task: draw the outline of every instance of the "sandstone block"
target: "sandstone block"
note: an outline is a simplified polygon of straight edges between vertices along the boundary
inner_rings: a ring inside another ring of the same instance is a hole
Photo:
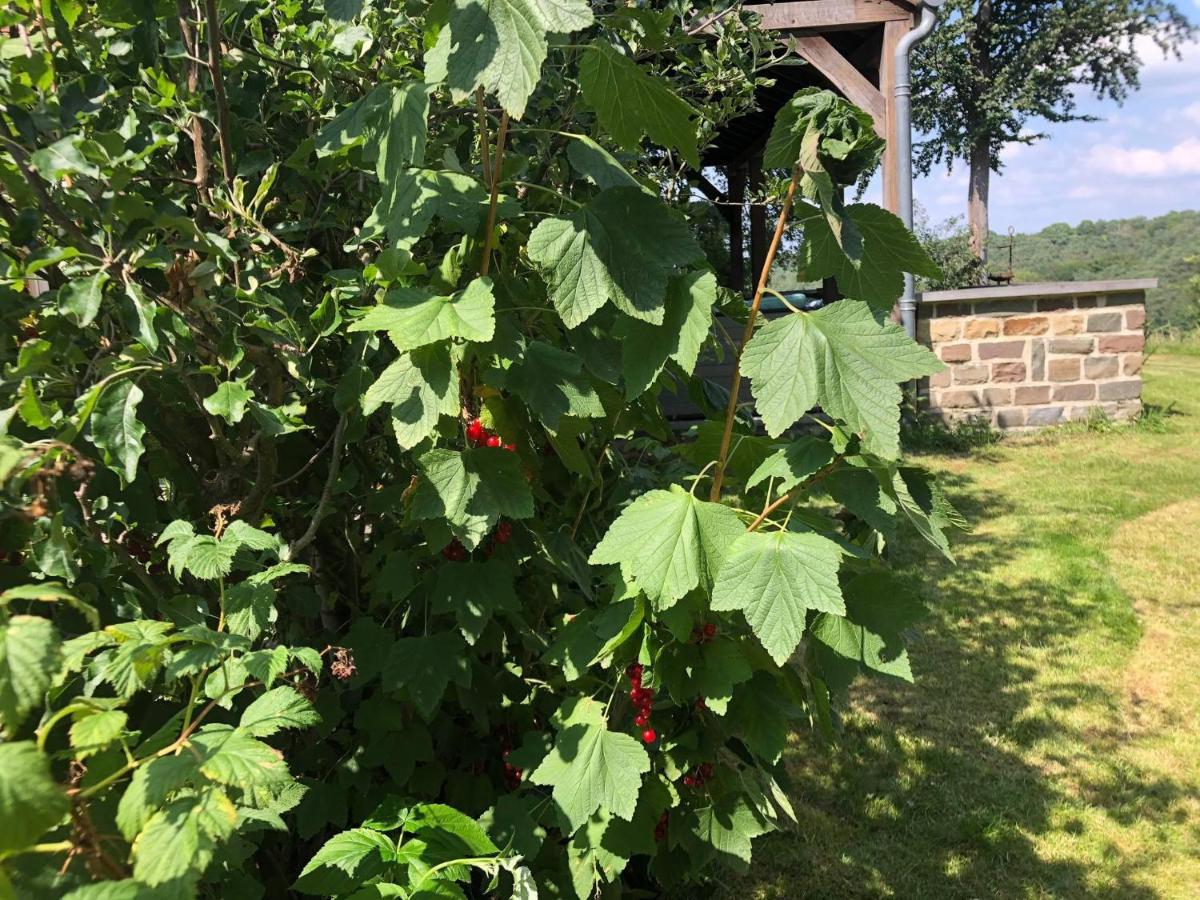
[[[1029,410],[1026,419],[1026,424],[1030,426],[1040,426],[1053,425],[1059,423],[1063,418],[1064,408],[1055,406],[1057,407],[1045,407]]]
[[[959,385],[977,385],[986,383],[989,379],[989,368],[985,365],[958,365],[953,368],[954,384]]]
[[[1014,392],[1014,402],[1019,405],[1033,405],[1049,403],[1051,395],[1051,387],[1048,385],[1041,385],[1037,386],[1017,387]]]
[[[991,387],[983,389],[983,397],[985,404],[991,407],[1006,406],[1012,405],[1013,401],[1013,390],[1010,388],[1004,388]]]
[[[935,389],[949,387],[952,383],[952,376],[950,370],[945,370],[929,377],[929,387]]]
[[[1045,334],[1049,329],[1049,319],[1045,316],[1017,316],[1004,320],[1004,335],[1036,335]]]
[[[1131,376],[1139,374],[1142,368],[1144,360],[1144,356],[1140,353],[1133,353],[1122,356],[1122,362],[1123,374],[1127,376]]]
[[[966,320],[963,329],[963,337],[967,339],[973,339],[997,337],[1001,334],[1001,321],[994,318],[974,317]]]
[[[1023,362],[997,362],[992,365],[991,377],[994,382],[1003,383],[1021,382],[1026,380],[1026,368]]]
[[[972,348],[970,344],[949,344],[941,347],[939,351],[941,359],[945,362],[950,363],[958,363],[970,361],[972,357]]]
[[[1054,402],[1063,401],[1084,401],[1096,399],[1096,385],[1089,383],[1078,383],[1054,387],[1053,398]]]
[[[950,390],[941,392],[935,396],[935,406],[948,409],[980,407],[982,405],[979,392],[971,390]]]
[[[1088,324],[1087,331],[1092,332],[1113,332],[1122,330],[1124,323],[1124,315],[1119,312],[1104,312],[1102,313],[1094,313],[1088,316]]]
[[[1107,382],[1099,384],[1099,399],[1104,400],[1130,400],[1139,398],[1141,394],[1142,384],[1139,378],[1135,380]]]
[[[1002,409],[997,412],[997,426],[1003,429],[1021,427],[1025,425],[1025,410],[1018,408],[1012,409]]]
[[[1101,337],[1099,343],[1099,352],[1108,353],[1142,352],[1144,346],[1144,336],[1140,333],[1130,335],[1118,335]]]
[[[1144,327],[1145,319],[1145,308],[1138,308],[1136,309],[1128,310],[1125,315],[1125,324],[1127,329],[1132,330],[1139,330]]]
[[[1115,377],[1119,374],[1118,363],[1118,358],[1114,356],[1095,356],[1087,358],[1084,362],[1086,377],[1090,379],[1103,379]]]
[[[1051,317],[1051,333],[1057,335],[1066,335],[1079,334],[1084,332],[1086,324],[1085,318],[1081,315],[1060,315]]]
[[[949,318],[947,319],[936,319],[929,323],[930,333],[930,339],[934,342],[943,342],[959,339],[962,328],[962,320],[957,318]]]
[[[1048,367],[1049,380],[1058,382],[1075,381],[1080,378],[1080,360],[1076,357],[1050,360]]]
[[[1051,353],[1062,354],[1088,354],[1092,352],[1094,341],[1091,337],[1082,336],[1051,339],[1049,343],[1049,349]]]
[[[1023,357],[1026,344],[1026,341],[1008,341],[1006,342],[996,342],[982,343],[978,345],[979,355],[980,360],[1001,359],[1017,359]]]

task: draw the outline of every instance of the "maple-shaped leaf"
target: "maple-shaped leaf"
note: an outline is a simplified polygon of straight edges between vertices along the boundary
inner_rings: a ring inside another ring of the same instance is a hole
[[[826,651],[822,657],[822,665],[828,672],[840,659],[852,668],[840,679],[847,684],[854,670],[860,668],[909,681],[913,679],[903,633],[924,615],[924,610],[920,602],[885,572],[871,572],[852,579],[845,586],[846,611],[844,615],[825,614],[818,617],[812,628],[812,634]]]
[[[669,285],[663,324],[658,326],[636,319],[625,319],[618,334],[622,348],[622,367],[626,385],[626,396],[631,399],[645,392],[663,370],[668,359],[674,359],[686,374],[691,375],[696,365],[700,350],[712,327],[711,309],[717,297],[717,283],[713,272],[694,271],[674,278]]]
[[[459,383],[450,346],[446,343],[437,343],[403,353],[387,367],[362,396],[363,413],[369,415],[384,404],[390,404],[391,420],[396,439],[402,449],[410,449],[432,434],[441,415],[455,415],[459,410]]]
[[[431,596],[433,611],[454,615],[464,639],[470,644],[476,643],[497,609],[514,610],[517,606],[517,598],[514,588],[514,572],[511,566],[496,559],[485,562],[473,562],[439,567],[436,586]]]
[[[804,437],[781,448],[764,461],[750,476],[745,486],[748,490],[769,479],[776,479],[774,489],[782,494],[790,490],[830,464],[836,456],[830,441],[812,437]]]
[[[347,249],[354,249],[366,242],[385,238],[397,249],[406,250],[423,237],[436,217],[464,232],[473,233],[480,229],[486,217],[489,201],[489,192],[481,182],[469,175],[454,171],[411,168],[391,173],[386,181],[382,182],[382,194],[357,236],[345,245]],[[503,219],[511,215],[517,203],[511,197],[500,197],[496,217]]]
[[[609,301],[627,315],[656,324],[663,323],[667,282],[676,269],[703,258],[703,252],[686,225],[659,199],[631,186],[608,189],[568,218],[552,217],[544,219],[531,233],[528,244],[529,259],[547,280],[552,302],[568,328],[576,328]]]
[[[601,809],[627,821],[634,815],[643,774],[650,770],[649,756],[637,740],[628,734],[609,731],[600,704],[590,699],[581,699],[573,704],[558,733],[552,750],[530,777],[534,783],[550,786],[555,800],[573,832],[582,827],[596,811]]]
[[[421,637],[403,638],[394,642],[388,649],[388,655],[383,668],[383,684],[389,690],[406,692],[425,721],[433,721],[447,686],[452,682],[466,688],[470,682],[470,668],[463,639],[455,632],[448,631]]]
[[[941,371],[945,366],[928,350],[910,339],[897,324],[876,321],[868,304],[845,299],[811,313],[796,313],[774,320],[758,331],[745,348],[741,365],[750,380],[756,406],[771,436],[778,436],[818,403],[825,412],[842,420],[862,436],[866,448],[888,459],[899,455],[899,424],[902,382]]]
[[[461,453],[443,449],[431,450],[420,457],[418,464],[424,475],[413,497],[411,512],[416,519],[443,519],[467,549],[475,549],[502,516],[517,519],[533,516],[532,495],[517,455],[499,448],[477,448]]]
[[[592,43],[580,62],[579,79],[585,102],[595,110],[600,123],[624,149],[633,150],[638,148],[641,138],[647,135],[660,146],[676,149],[692,167],[698,169],[700,164],[697,142],[696,111],[669,88],[664,80],[655,77],[633,60],[606,43]]]
[[[697,586],[711,587],[733,542],[746,531],[733,509],[719,504],[699,500],[676,484],[669,490],[655,490],[642,495],[622,512],[593,551],[589,561],[593,564],[620,564],[623,574],[637,583],[660,611],[668,608]]]
[[[755,634],[777,664],[782,665],[790,658],[802,639],[809,609],[842,614],[846,610],[837,578],[842,552],[837,544],[820,535],[782,531],[746,533],[734,544],[713,588],[712,609],[720,611],[742,610]]]
[[[425,56],[426,81],[431,84],[446,82],[456,102],[462,100],[480,86],[495,94],[510,115],[520,120],[530,96],[539,82],[542,65],[547,55],[547,33],[569,33],[586,28],[594,22],[591,4],[582,0],[451,0],[447,20],[438,34],[437,41]]]
[[[380,304],[370,309],[359,319],[348,327],[348,331],[389,331],[389,337],[399,351],[410,350],[451,338],[477,342],[490,341],[494,335],[495,325],[494,313],[495,305],[490,277],[475,278],[464,290],[448,296],[433,295],[415,288],[403,287],[390,290]]]
[[[552,430],[557,430],[563,415],[579,418],[595,418],[605,416],[605,411],[590,377],[582,371],[582,362],[578,356],[541,341],[533,341],[526,347],[519,361],[513,364],[505,374],[505,385],[520,397],[533,412]]]
[[[753,839],[770,831],[771,827],[751,805],[742,792],[728,791],[709,792],[708,802],[683,814],[680,818],[685,826],[681,840],[700,864],[715,858],[736,868],[743,868],[750,863]]]
[[[796,208],[795,218],[804,228],[804,241],[800,251],[800,267],[809,279],[836,278],[839,290],[849,298],[865,301],[879,309],[890,309],[902,293],[904,272],[931,278],[940,277],[940,269],[913,235],[895,215],[873,204],[854,204],[841,211],[854,225],[861,237],[862,247],[854,259],[848,256],[831,230],[827,217],[815,208],[801,205]]]

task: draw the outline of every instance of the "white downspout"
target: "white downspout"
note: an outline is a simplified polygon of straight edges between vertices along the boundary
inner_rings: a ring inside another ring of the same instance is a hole
[[[913,48],[931,33],[937,22],[937,11],[946,0],[923,0],[917,26],[901,38],[895,49],[894,62],[895,79],[894,90],[896,134],[891,137],[895,143],[899,165],[898,180],[900,217],[908,229],[912,230],[914,217],[913,198],[911,111],[911,74],[910,55]],[[916,312],[915,277],[907,272],[904,276],[904,290],[899,302],[901,322],[907,334],[916,339]]]

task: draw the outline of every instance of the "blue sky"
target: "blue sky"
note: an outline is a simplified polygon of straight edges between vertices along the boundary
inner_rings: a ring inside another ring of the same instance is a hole
[[[1200,42],[1186,46],[1182,60],[1166,59],[1150,42],[1139,46],[1144,64],[1141,90],[1131,95],[1122,106],[1080,96],[1080,111],[1101,117],[1101,122],[1058,124],[1029,122],[1028,131],[1048,133],[1049,138],[1032,145],[1009,145],[1004,154],[1005,170],[991,179],[991,228],[1003,233],[1010,225],[1023,232],[1039,230],[1053,223],[1157,215],[1173,210],[1200,209]],[[967,168],[957,165],[951,173],[943,170],[917,180],[913,192],[935,224],[953,216],[966,216]],[[1193,21],[1200,21],[1200,0],[1184,0],[1193,7]]]

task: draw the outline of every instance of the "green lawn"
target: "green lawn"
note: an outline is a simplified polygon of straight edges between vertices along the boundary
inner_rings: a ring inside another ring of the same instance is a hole
[[[1200,677],[1192,657],[1200,640],[1200,355],[1159,353],[1146,366],[1148,403],[1175,408],[1157,424],[1107,431],[1065,431],[1006,442],[970,457],[928,457],[977,529],[958,541],[959,566],[946,565],[914,544],[898,548],[913,584],[932,610],[912,649],[916,685],[862,684],[839,745],[830,755],[808,735],[797,736],[788,755],[801,827],[760,841],[750,875],[723,883],[717,897],[1098,898],[1200,897]]]

